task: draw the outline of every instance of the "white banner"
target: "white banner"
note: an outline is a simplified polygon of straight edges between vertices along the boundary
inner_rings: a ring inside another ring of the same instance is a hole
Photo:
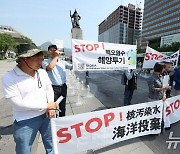
[[[133,138],[150,134],[159,134],[161,131],[162,111],[163,105],[162,101],[155,101],[151,102],[133,105],[104,110],[93,112],[76,115],[57,118],[51,119],[51,123],[53,139],[53,142],[55,154],[63,154],[65,153],[70,154],[75,153],[108,145],[119,142],[125,140]]]
[[[171,63],[171,67],[173,68],[177,67],[178,63],[179,55],[179,51],[178,51],[174,53],[173,54],[162,59],[162,61],[172,62]]]
[[[118,44],[99,42],[93,42],[82,40],[72,39],[72,49],[73,63],[73,67],[74,71],[96,70],[110,70],[131,69],[136,69],[136,57],[137,53],[136,49],[137,49],[136,45]]]
[[[143,65],[142,69],[143,68],[153,68],[156,62],[162,61],[163,58],[167,57],[167,56],[151,48],[147,46],[145,55]]]
[[[145,55],[143,65],[142,69],[143,68],[153,68],[156,62],[167,61],[172,63],[171,66],[173,68],[177,67],[178,63],[179,55],[179,51],[176,52],[169,56],[168,56],[157,51],[147,46]]]
[[[167,128],[165,127],[170,127],[170,124],[172,124],[180,120],[180,95],[167,99],[164,103],[164,127]]]

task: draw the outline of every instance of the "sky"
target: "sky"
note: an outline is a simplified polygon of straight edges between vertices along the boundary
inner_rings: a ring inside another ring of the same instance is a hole
[[[75,8],[81,17],[80,26],[83,32],[83,39],[91,41],[98,41],[98,25],[105,19],[117,8],[122,4],[127,6],[129,2],[130,3],[135,5],[141,3],[139,8],[144,8],[144,0],[0,0],[0,25],[4,25],[11,26],[24,35],[32,39],[34,43],[39,46],[45,42],[49,41],[53,43],[56,40],[64,40],[64,47],[70,48],[71,44],[70,34],[72,26],[71,24],[70,9],[73,14]]]

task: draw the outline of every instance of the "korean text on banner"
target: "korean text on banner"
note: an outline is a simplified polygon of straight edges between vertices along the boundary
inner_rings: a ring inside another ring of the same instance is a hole
[[[176,122],[180,121],[180,95],[167,99],[164,103],[164,126],[165,128],[170,127],[170,124],[172,124]]]
[[[171,62],[171,67],[173,68],[177,67],[178,63],[179,55],[179,51],[176,52],[171,55],[164,58],[163,57],[163,61]]]
[[[98,70],[110,70],[131,69],[135,69],[136,67],[136,57],[137,53],[136,49],[137,49],[136,45],[118,44],[99,42],[93,42],[82,40],[72,39],[72,47],[73,65],[73,69],[76,71]]]
[[[121,107],[93,112],[76,115],[51,119],[51,123],[53,139],[53,143],[55,154],[75,153],[112,144],[125,140],[133,138],[150,134],[159,134],[161,131],[162,111],[163,105],[162,101],[156,101],[122,107]]]
[[[143,65],[142,69],[143,68],[153,68],[156,62],[160,62],[163,58],[167,57],[167,56],[151,48],[147,46],[145,55]]]

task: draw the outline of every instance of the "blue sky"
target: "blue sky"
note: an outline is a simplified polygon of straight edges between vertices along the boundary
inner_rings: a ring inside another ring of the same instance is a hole
[[[69,14],[70,9],[72,14],[76,8],[81,17],[80,24],[83,31],[83,39],[85,40],[98,41],[98,25],[112,12],[121,4],[126,5],[129,3],[136,5],[136,1],[141,2],[141,8],[145,7],[144,6],[144,0],[0,0],[0,25],[7,25],[11,26],[26,36],[30,38],[38,45],[40,45],[46,41],[50,41],[54,44],[54,40],[59,39],[64,40],[64,47],[70,47],[70,42],[71,20]]]

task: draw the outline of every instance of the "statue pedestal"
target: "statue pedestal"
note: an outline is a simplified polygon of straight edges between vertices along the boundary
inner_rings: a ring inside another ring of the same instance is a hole
[[[80,28],[72,28],[71,31],[71,35],[72,39],[78,39],[82,40],[83,39],[82,34],[82,29]]]

